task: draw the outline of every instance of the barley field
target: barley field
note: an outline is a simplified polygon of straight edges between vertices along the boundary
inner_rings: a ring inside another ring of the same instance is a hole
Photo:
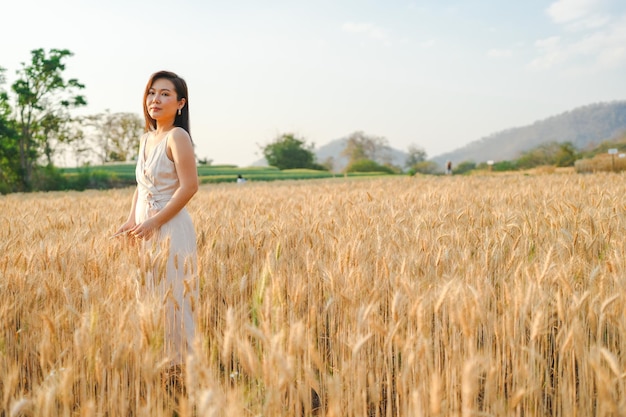
[[[556,174],[546,175],[499,175],[347,180],[339,179],[203,186],[188,206],[198,233],[200,296],[196,309],[198,328],[194,357],[187,362],[186,393],[177,404],[162,386],[160,304],[149,304],[136,295],[143,276],[136,249],[129,241],[108,238],[128,215],[132,189],[0,196],[0,416],[415,416],[626,416],[626,211],[625,176],[620,174]]]

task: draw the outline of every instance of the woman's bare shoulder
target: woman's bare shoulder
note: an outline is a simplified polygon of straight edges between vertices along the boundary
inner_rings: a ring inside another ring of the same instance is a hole
[[[175,155],[182,155],[193,154],[193,143],[188,132],[184,129],[180,127],[176,127],[172,129],[167,145],[167,150],[168,156],[171,160],[175,160],[175,158],[179,158]]]
[[[189,133],[184,129],[180,127],[174,127],[171,132],[171,136],[174,140],[175,141],[191,141],[191,139]]]

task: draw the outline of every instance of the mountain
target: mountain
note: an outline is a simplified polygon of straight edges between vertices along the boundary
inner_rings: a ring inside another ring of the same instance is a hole
[[[504,130],[470,143],[465,146],[450,152],[439,155],[430,159],[442,166],[448,160],[458,163],[465,161],[471,161],[479,163],[491,160],[497,161],[517,159],[522,152],[535,148],[540,145],[552,142],[562,143],[571,142],[577,149],[585,149],[598,144],[603,141],[615,138],[626,131],[626,101],[617,101],[606,103],[598,103],[580,107],[526,126]]]

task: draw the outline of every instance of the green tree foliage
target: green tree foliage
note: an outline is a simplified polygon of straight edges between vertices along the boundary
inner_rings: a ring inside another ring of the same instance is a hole
[[[98,160],[102,163],[131,161],[137,159],[140,138],[144,128],[144,120],[139,115],[132,113],[112,113],[107,110],[106,112],[88,116],[83,118],[83,125],[89,128],[88,136],[90,140],[94,145],[94,149]]]
[[[18,150],[17,145],[18,135],[11,117],[11,109],[7,92],[3,88],[5,81],[4,73],[6,70],[0,66],[0,194],[6,193],[12,190],[16,185],[18,181],[17,173],[19,169],[18,158]]]
[[[294,134],[289,133],[280,135],[272,142],[261,148],[264,156],[268,164],[281,170],[288,169],[303,168],[325,170],[325,168],[315,162],[314,144],[307,144],[305,140],[297,138]]]
[[[464,161],[460,163],[452,170],[456,174],[464,174],[473,170],[476,169],[476,163],[472,161]]]
[[[499,172],[521,170],[535,168],[541,166],[546,166],[567,167],[574,166],[575,162],[583,156],[570,141],[561,143],[552,142],[544,144],[523,153],[519,159],[497,161],[490,168],[486,163],[482,163],[477,166],[472,161],[473,166],[468,164],[462,168],[464,172],[474,169],[488,169],[495,172]],[[455,170],[455,173],[461,173],[461,163]],[[591,152],[595,152],[594,148]]]
[[[544,144],[525,152],[518,158],[516,164],[519,169],[527,169],[539,166],[550,165],[566,164],[558,166],[571,166],[577,157],[574,147],[571,143],[565,143],[549,142],[551,143]]]
[[[510,161],[504,160],[506,161],[498,161],[493,164],[491,168],[492,171],[497,172],[512,171],[517,170],[519,165],[518,165],[517,161]],[[538,165],[542,165],[544,164],[540,164]]]
[[[383,173],[394,174],[395,172],[392,167],[387,166],[379,164],[373,160],[367,159],[360,159],[351,163],[347,166],[345,171],[349,173],[364,172],[379,172]]]
[[[29,64],[22,63],[22,68],[17,71],[18,79],[12,84],[12,89],[16,96],[16,125],[19,133],[18,140],[20,189],[27,190],[32,188],[33,171],[36,167],[39,157],[44,155],[50,166],[56,143],[68,140],[66,127],[72,121],[69,110],[86,104],[85,98],[75,92],[85,87],[78,80],[74,79],[65,80],[62,75],[65,68],[64,60],[73,54],[68,50],[50,49],[47,53],[42,49],[31,50],[31,60]]]
[[[559,144],[559,149],[555,156],[555,163],[557,167],[567,167],[574,166],[575,161],[580,157],[579,153],[575,147],[571,142],[567,142]]]

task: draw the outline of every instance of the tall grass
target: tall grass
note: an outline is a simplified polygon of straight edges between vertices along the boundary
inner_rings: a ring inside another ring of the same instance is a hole
[[[180,416],[296,416],[312,414],[312,388],[323,406],[316,414],[330,416],[615,416],[625,414],[626,285],[624,176],[615,174],[569,175],[402,178],[210,185],[202,188],[189,206],[198,234],[201,285],[195,355],[187,365],[187,395],[177,407],[162,387],[160,306],[135,296],[143,279],[135,249],[123,241],[107,239],[127,215],[132,190],[1,196],[0,202],[0,407],[4,416],[170,416],[174,407]]]

